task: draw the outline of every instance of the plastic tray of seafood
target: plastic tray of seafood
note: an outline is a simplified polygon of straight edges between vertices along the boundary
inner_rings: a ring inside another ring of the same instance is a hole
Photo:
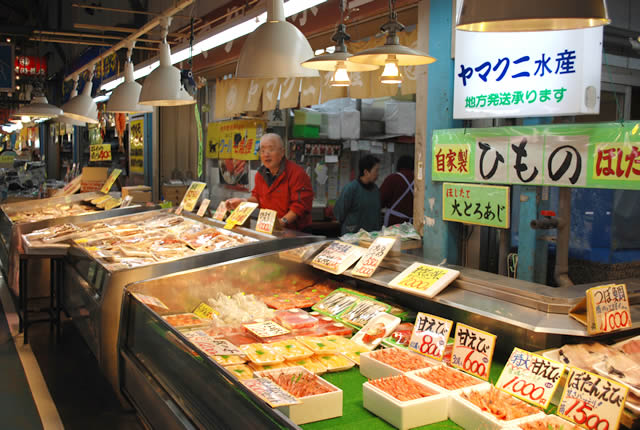
[[[405,375],[399,375],[366,381],[363,385],[363,407],[401,430],[443,421],[447,419],[447,408],[448,396],[440,391]]]
[[[399,375],[409,371],[428,368],[437,364],[436,362],[416,353],[399,348],[389,348],[387,349],[382,349],[360,354],[360,371],[362,375],[371,379],[375,379],[390,376]]]
[[[508,430],[581,430],[581,427],[570,422],[555,415],[549,415],[542,417],[536,417],[527,419],[523,419],[519,425],[507,427]]]

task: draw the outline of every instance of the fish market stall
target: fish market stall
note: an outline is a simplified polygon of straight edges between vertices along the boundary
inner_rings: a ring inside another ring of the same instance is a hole
[[[566,314],[584,295],[584,288],[557,289],[458,267],[461,276],[432,299],[390,287],[391,280],[417,260],[403,255],[389,257],[370,279],[356,278],[348,271],[337,277],[310,266],[305,248],[246,258],[131,284],[125,289],[120,338],[121,392],[134,406],[150,428],[344,428],[379,428],[383,420],[402,429],[440,423],[448,428],[472,428],[480,422],[488,428],[535,428],[534,423],[569,425],[561,419],[492,387],[515,346],[529,351],[552,350],[567,344],[596,341],[618,350],[611,344],[639,333],[640,312],[638,284],[628,280],[633,326],[629,329],[598,337],[589,336],[585,327]],[[495,334],[497,338],[493,365],[487,381],[451,368],[451,351],[448,346],[441,362],[408,349],[417,312],[425,312]],[[476,403],[490,397],[505,410],[482,412]],[[637,346],[635,342],[627,347],[632,353]]]

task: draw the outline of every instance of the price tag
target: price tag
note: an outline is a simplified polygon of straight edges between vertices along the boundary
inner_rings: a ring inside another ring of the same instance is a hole
[[[557,414],[588,429],[618,429],[621,416],[629,389],[628,387],[606,378],[577,368],[569,367],[569,373],[562,397],[557,409]]]
[[[112,159],[111,146],[110,144],[95,144],[90,146],[90,162],[103,161],[109,161]]]
[[[225,216],[227,212],[227,208],[226,203],[225,201],[221,201],[216,210],[213,216],[214,219],[221,221],[223,221]]]
[[[224,229],[231,230],[235,227],[236,224],[232,222],[227,221],[223,227]]]
[[[107,179],[100,191],[105,194],[109,193],[110,190],[119,175],[121,174],[122,170],[120,169],[114,169],[111,173],[109,177]]]
[[[560,382],[560,378],[564,371],[566,365],[515,347],[497,382],[496,387],[510,394],[536,406],[546,409],[552,397]]]
[[[451,320],[441,318],[425,313],[419,312],[417,316],[409,343],[409,348],[426,356],[441,361],[443,360],[445,349],[453,324]]]
[[[454,343],[451,362],[452,366],[485,380],[488,380],[495,346],[496,336],[492,334],[461,323],[457,323],[454,338]]]
[[[312,260],[312,266],[330,273],[337,274],[341,274],[360,258],[365,252],[364,248],[354,245],[339,241],[334,241]]]
[[[272,234],[276,220],[277,216],[277,212],[273,210],[267,209],[260,209],[256,226],[256,231],[265,233]]]
[[[437,294],[458,277],[459,271],[451,269],[419,263],[414,263],[389,282],[390,287],[408,291],[414,294],[422,295],[431,298]]]
[[[287,405],[300,404],[301,402],[295,397],[276,384],[268,378],[255,378],[241,381],[243,384],[272,407],[274,408]]]
[[[393,246],[396,240],[395,238],[389,237],[377,237],[365,252],[352,271],[352,275],[363,277],[371,277],[379,265]]]
[[[123,200],[122,204],[119,206],[122,208],[128,207],[131,203],[133,199],[133,196],[131,195],[127,195]]]
[[[203,217],[210,204],[210,200],[208,199],[204,199],[201,204],[197,212],[197,216]]]
[[[245,328],[260,338],[264,338],[276,336],[286,334],[290,332],[289,330],[272,321],[264,321],[264,322],[248,324],[244,324]]]
[[[218,312],[216,311],[211,307],[202,301],[195,309],[193,313],[200,317],[204,319],[210,319],[210,320],[214,318],[214,316],[218,315]]]
[[[184,206],[182,202],[176,209],[175,212],[176,215],[181,215],[182,212],[184,208]]]
[[[227,218],[227,224],[233,223],[235,225],[242,225],[249,217],[258,206],[258,203],[248,202],[241,202],[237,207],[231,215]]]
[[[202,182],[197,182],[193,181],[187,190],[182,200],[181,205],[183,205],[185,210],[189,212],[193,211],[202,191],[206,188],[206,184]]]
[[[587,328],[589,334],[615,331],[632,325],[630,314],[627,290],[625,284],[613,285],[608,285],[591,288],[586,291],[587,303],[587,314],[588,323]]]
[[[55,194],[56,197],[63,196],[69,196],[75,193],[80,190],[82,181],[82,173],[68,183],[62,188],[58,190]]]
[[[205,353],[211,356],[218,356],[222,355],[226,356],[231,355],[244,355],[244,352],[227,340],[213,338],[201,330],[183,331],[184,336]]]
[[[139,301],[151,307],[167,310],[169,310],[169,309],[162,301],[155,297],[138,293],[132,293]]]

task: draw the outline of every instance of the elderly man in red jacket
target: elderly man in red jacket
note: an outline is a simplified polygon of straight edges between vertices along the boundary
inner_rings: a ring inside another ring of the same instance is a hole
[[[240,202],[247,201],[258,203],[260,208],[275,210],[282,224],[287,228],[301,230],[311,223],[311,213],[313,197],[313,192],[310,179],[303,168],[285,158],[285,152],[283,140],[278,134],[269,133],[262,136],[260,140],[259,154],[262,163],[256,175],[254,188],[249,199],[235,198],[227,200],[227,207],[234,210]]]

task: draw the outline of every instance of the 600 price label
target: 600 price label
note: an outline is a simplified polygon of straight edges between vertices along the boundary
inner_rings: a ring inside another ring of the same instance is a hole
[[[488,357],[473,350],[471,350],[463,358],[461,355],[453,354],[452,357],[452,364],[456,367],[463,369],[466,372],[477,376],[484,379],[487,379],[488,373],[488,367],[489,361]]]

